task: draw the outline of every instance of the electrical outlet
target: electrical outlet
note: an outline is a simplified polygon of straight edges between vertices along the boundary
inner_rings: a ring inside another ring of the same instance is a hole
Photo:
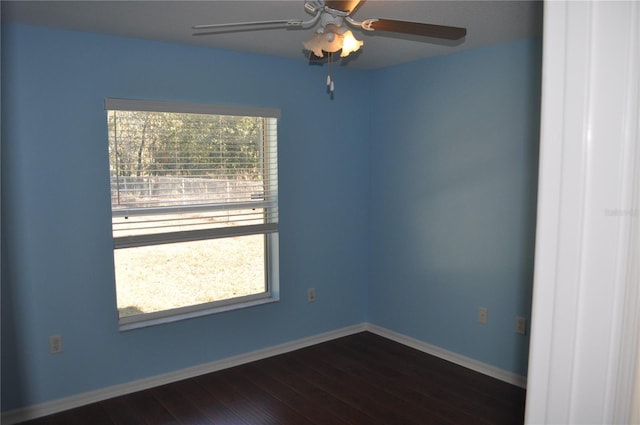
[[[316,298],[315,288],[308,288],[308,302],[310,303],[315,302]]]
[[[478,310],[478,322],[482,324],[488,324],[488,309],[483,307],[480,307]]]
[[[62,352],[63,350],[62,342],[62,338],[61,335],[53,335],[49,337],[49,342],[50,354],[58,354]]]
[[[524,335],[526,332],[526,318],[519,316],[516,317],[515,331],[516,333]]]

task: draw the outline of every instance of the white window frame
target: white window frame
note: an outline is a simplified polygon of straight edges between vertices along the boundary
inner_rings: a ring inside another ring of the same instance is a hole
[[[241,231],[225,227],[182,232],[164,233],[114,238],[114,249],[156,245],[166,243],[186,242],[247,235],[265,234],[265,279],[266,291],[262,293],[236,297],[212,302],[129,316],[119,317],[119,329],[123,331],[182,320],[279,301],[279,254],[278,221],[274,223],[266,223],[262,225],[243,226]],[[106,98],[105,103],[105,111],[135,111],[243,116],[280,119],[281,114],[279,109],[236,106],[210,105],[155,101]],[[132,208],[124,210],[112,210],[112,217],[118,217],[149,214],[150,209],[155,213],[196,211],[200,209],[211,210],[229,208],[225,205],[212,205],[200,206],[195,206],[146,209],[144,208]],[[277,211],[277,158],[275,158],[275,168],[270,170],[276,174],[269,179],[270,192],[275,194],[275,200],[265,200],[247,203],[247,207],[268,208],[274,207]],[[277,136],[268,143],[277,145]]]

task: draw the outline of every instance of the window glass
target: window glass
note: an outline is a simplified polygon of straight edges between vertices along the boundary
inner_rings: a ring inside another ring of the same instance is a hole
[[[207,113],[207,106],[119,100],[106,100],[107,110],[116,285],[118,308],[121,324],[154,318],[172,316],[271,297],[276,256],[271,251],[277,248],[278,213],[277,208],[277,119],[271,116],[223,114],[220,107],[214,107],[215,113]]]

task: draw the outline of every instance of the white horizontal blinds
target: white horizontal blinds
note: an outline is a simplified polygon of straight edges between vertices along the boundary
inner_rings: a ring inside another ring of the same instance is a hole
[[[125,99],[108,98],[105,101],[105,110],[112,110],[136,111],[157,112],[168,112],[217,115],[246,116],[270,118],[280,119],[281,115],[280,109],[242,106],[199,104],[180,103],[176,102],[156,101]]]
[[[207,106],[134,101],[108,100],[106,104],[108,113],[110,166],[114,240],[116,248],[272,232],[277,231],[278,216],[277,197],[277,121],[275,117],[205,113]]]

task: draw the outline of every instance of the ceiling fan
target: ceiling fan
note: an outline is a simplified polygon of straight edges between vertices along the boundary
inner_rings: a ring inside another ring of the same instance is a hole
[[[310,20],[291,19],[198,25],[192,27],[195,35],[209,35],[221,31],[235,30],[235,31],[280,28],[297,28],[308,29],[320,24],[310,39],[303,42],[303,47],[317,58],[323,58],[327,52],[330,65],[333,54],[340,51],[340,57],[345,57],[361,48],[364,43],[355,38],[349,27],[353,27],[367,31],[377,31],[404,34],[450,40],[460,40],[466,36],[466,28],[378,18],[370,18],[359,22],[350,16],[365,1],[361,0],[307,0],[304,5],[305,10],[313,16]],[[330,71],[326,81],[330,92],[333,93],[334,86]]]

